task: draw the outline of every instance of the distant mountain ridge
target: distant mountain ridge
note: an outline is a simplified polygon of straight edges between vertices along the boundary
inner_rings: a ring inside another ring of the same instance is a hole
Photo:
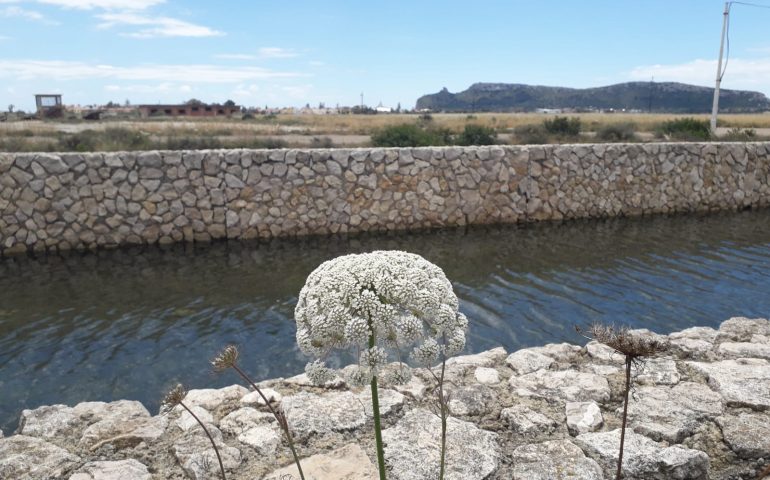
[[[706,113],[711,111],[713,96],[713,88],[673,82],[628,82],[608,86],[582,89],[518,84],[492,83],[474,83],[467,90],[452,94],[445,88],[438,93],[421,96],[416,103],[416,108],[450,112],[491,111],[501,112],[510,111],[533,111],[540,108],[555,109],[604,110],[608,109],[679,113]],[[720,94],[720,112],[744,113],[770,111],[770,98],[759,92],[721,89]]]

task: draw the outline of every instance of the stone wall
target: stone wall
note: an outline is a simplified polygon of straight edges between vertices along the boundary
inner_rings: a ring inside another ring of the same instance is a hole
[[[204,242],[224,238],[244,239],[302,235],[427,228],[463,225],[744,208],[770,205],[770,143],[679,143],[675,144],[623,144],[467,147],[396,149],[239,150],[66,154],[0,154],[0,255],[27,251],[60,250],[188,241]]]

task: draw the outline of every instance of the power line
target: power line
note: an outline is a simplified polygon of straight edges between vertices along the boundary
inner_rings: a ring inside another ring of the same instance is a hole
[[[730,17],[731,9],[734,4],[752,7],[757,8],[770,9],[770,5],[739,1],[731,1],[727,3],[726,33],[726,46],[725,63],[722,71],[719,76],[719,80],[721,81],[726,71],[730,56]]]

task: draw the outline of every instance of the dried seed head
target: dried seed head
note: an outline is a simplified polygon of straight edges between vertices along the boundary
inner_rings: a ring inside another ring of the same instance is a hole
[[[215,371],[220,372],[232,367],[236,365],[239,355],[237,347],[233,345],[229,345],[212,360],[211,363]]]
[[[181,404],[187,393],[185,389],[182,384],[178,384],[167,393],[162,401],[161,411],[165,411],[170,410],[177,405]]]
[[[667,343],[651,338],[632,334],[627,327],[618,327],[595,323],[584,333],[586,337],[591,338],[611,348],[621,354],[632,359],[652,356],[665,351],[668,347]],[[576,327],[577,333],[584,334],[583,330],[579,327]]]

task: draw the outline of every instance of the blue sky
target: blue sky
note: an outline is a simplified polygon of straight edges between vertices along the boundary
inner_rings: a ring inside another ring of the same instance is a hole
[[[411,107],[420,95],[441,90],[459,91],[478,81],[588,87],[634,80],[672,80],[711,86],[715,73],[724,2],[717,0],[632,0],[428,1],[318,1],[40,0],[0,0],[0,111],[9,104],[32,110],[34,93],[62,93],[66,104],[95,104],[129,99],[132,103],[181,102],[193,97],[209,102],[235,101],[246,106],[280,106],[358,104],[361,91],[366,104]],[[722,87],[758,90],[770,95],[770,10],[733,5],[731,33],[731,57]]]

